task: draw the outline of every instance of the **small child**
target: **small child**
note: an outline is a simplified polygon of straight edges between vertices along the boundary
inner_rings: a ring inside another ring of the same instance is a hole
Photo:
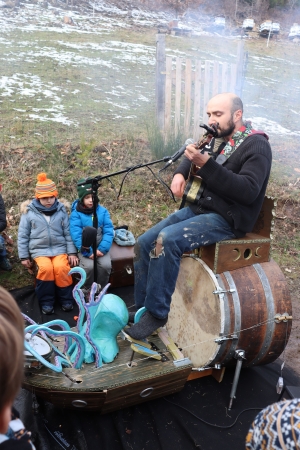
[[[12,406],[16,396],[21,386],[24,369],[23,359],[24,355],[24,322],[20,311],[14,299],[4,288],[0,287],[0,450],[32,450],[35,448],[31,442],[29,433],[24,429],[24,425],[18,417],[18,414]]]
[[[85,179],[80,179],[77,184],[78,199],[73,202],[70,218],[70,232],[74,243],[78,250],[80,265],[86,272],[87,277],[84,289],[89,290],[94,280],[94,260],[93,247],[82,250],[82,234],[85,227],[93,227],[93,205],[92,184],[79,184],[85,182]],[[98,220],[97,237],[97,282],[103,287],[108,283],[111,270],[111,260],[109,252],[114,236],[114,228],[108,210],[98,203],[96,211]]]
[[[21,206],[21,218],[18,233],[18,251],[21,262],[25,267],[30,269],[32,265],[31,257],[35,262],[38,268],[35,291],[43,314],[53,314],[54,308],[55,296],[57,296],[63,311],[72,311],[74,300],[72,294],[72,277],[68,274],[70,267],[78,264],[77,252],[70,235],[68,214],[63,203],[57,200],[58,193],[54,182],[46,177],[46,173],[39,173],[37,177],[37,182],[35,190],[35,199],[23,202]]]
[[[1,234],[0,237],[0,269],[7,271],[11,271],[12,270],[12,266],[7,258],[7,253],[5,244],[5,240]],[[0,183],[0,232],[2,232],[6,229],[7,225],[5,206],[1,193],[2,191],[2,186]]]

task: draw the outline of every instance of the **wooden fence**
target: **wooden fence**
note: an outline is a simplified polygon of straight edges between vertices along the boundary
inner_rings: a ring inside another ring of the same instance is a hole
[[[222,92],[234,92],[241,97],[244,65],[243,45],[239,45],[238,49],[237,62],[233,63],[214,61],[199,60],[193,61],[189,59],[165,57],[164,52],[164,40],[159,37],[157,47],[156,86],[156,111],[157,123],[166,139],[173,133],[177,136],[179,132],[186,136],[192,136],[196,141],[203,132],[199,127],[200,122],[207,123],[206,106],[210,98],[215,95]]]

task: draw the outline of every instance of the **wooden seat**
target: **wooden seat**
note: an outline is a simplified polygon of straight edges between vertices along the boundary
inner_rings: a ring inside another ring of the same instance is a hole
[[[273,220],[275,205],[274,199],[266,196],[258,218],[252,232],[247,234],[242,238],[221,241],[209,246],[201,247],[198,252],[200,258],[217,274],[221,273],[225,271],[229,271],[257,263],[268,262],[270,259],[271,233],[273,228]]]
[[[134,253],[134,246],[120,246],[113,242],[112,246],[109,252],[111,257],[112,266],[112,270],[110,276],[109,282],[111,283],[111,287],[119,287],[133,285],[134,283],[134,269],[133,265]]]
[[[129,286],[134,284],[134,269],[133,265],[134,253],[134,246],[120,246],[113,242],[110,252],[111,259],[112,265],[112,270],[110,275],[109,282],[112,288],[125,286]],[[31,269],[28,269],[28,272],[33,276],[34,280],[34,286],[36,286],[36,277],[38,269],[35,261],[33,259],[33,265]],[[80,277],[76,274],[72,274],[74,285],[78,282]]]

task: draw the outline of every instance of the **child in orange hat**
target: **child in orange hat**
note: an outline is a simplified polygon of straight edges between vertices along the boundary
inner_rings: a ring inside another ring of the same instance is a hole
[[[35,198],[31,201],[29,200],[21,204],[21,218],[18,233],[18,250],[21,263],[27,268],[32,267],[32,259],[37,265],[38,269],[36,286],[35,290],[43,313],[51,315],[54,311],[54,303],[57,296],[63,311],[72,311],[74,300],[72,294],[72,277],[68,274],[70,267],[78,264],[77,251],[72,241],[69,230],[69,220],[64,201],[57,200],[58,194],[55,183],[44,173],[39,173],[37,177],[37,182],[35,190]]]

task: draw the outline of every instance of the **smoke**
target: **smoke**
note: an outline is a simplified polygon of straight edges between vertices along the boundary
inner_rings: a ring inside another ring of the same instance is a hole
[[[0,69],[0,98],[2,110],[3,140],[8,137],[18,143],[19,135],[25,135],[28,122],[35,123],[33,136],[44,131],[51,121],[59,127],[65,126],[67,137],[76,128],[79,132],[96,133],[101,129],[113,134],[145,126],[142,122],[144,116],[154,113],[155,75],[155,30],[160,23],[166,24],[174,17],[169,10],[159,12],[133,8],[129,9],[130,4],[119,1],[119,8],[115,7],[114,2],[96,4],[95,8],[104,12],[93,15],[93,9],[72,15],[75,26],[54,26],[66,14],[65,10],[56,10],[56,16],[50,11],[23,7],[20,15],[12,16],[9,22],[1,9],[0,11],[2,69]],[[245,48],[249,55],[249,61],[245,79],[243,96],[246,117],[263,121],[274,136],[278,134],[299,133],[300,90],[298,80],[300,65],[299,46],[287,39],[287,33],[296,16],[296,12],[288,9],[285,14],[287,24],[277,40],[271,39],[268,48],[266,40],[258,37],[257,33],[245,40]],[[236,27],[226,17],[227,27],[221,39],[211,27],[216,10],[214,2],[203,2],[195,8],[189,7],[186,13],[179,21],[179,27],[189,28],[194,34],[190,37],[168,37],[166,51],[167,55],[196,59],[232,63],[236,62],[237,42],[240,38]],[[15,125],[13,131],[7,131],[11,124]],[[213,15],[203,14],[210,8]],[[45,40],[45,33],[49,33],[51,39]],[[140,37],[147,33],[146,39]]]

